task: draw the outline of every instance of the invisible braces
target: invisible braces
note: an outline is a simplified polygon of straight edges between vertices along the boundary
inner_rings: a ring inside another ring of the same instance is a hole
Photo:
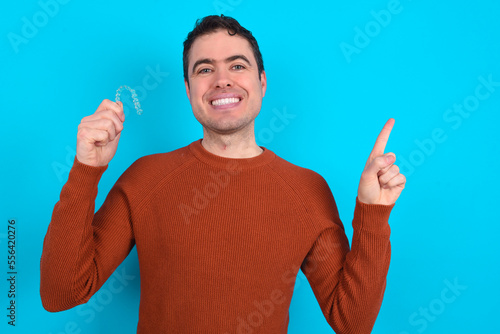
[[[116,92],[115,102],[119,102],[120,100],[120,96],[123,90],[129,90],[134,103],[134,106],[136,110],[138,115],[141,115],[143,112],[143,110],[142,110],[136,93],[135,90],[126,85],[123,85],[119,87]]]

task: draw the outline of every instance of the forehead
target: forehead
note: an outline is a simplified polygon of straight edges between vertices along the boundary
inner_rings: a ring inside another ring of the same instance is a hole
[[[250,43],[244,38],[238,35],[229,35],[227,30],[218,30],[214,32],[200,36],[194,41],[190,51],[189,60],[190,66],[197,60],[206,58],[216,60],[214,61],[222,60],[234,55],[239,54],[245,55],[254,65],[256,63]]]

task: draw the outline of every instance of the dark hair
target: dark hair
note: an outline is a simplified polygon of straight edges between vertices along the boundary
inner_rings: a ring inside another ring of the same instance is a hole
[[[188,33],[187,37],[183,44],[184,45],[183,56],[183,62],[184,78],[189,84],[188,73],[189,53],[193,43],[199,36],[211,33],[219,29],[226,29],[230,36],[238,35],[246,39],[250,44],[257,63],[259,78],[259,80],[264,69],[263,59],[256,40],[250,31],[241,26],[238,21],[231,17],[225,16],[221,14],[220,16],[214,15],[207,16],[196,21],[194,29]]]

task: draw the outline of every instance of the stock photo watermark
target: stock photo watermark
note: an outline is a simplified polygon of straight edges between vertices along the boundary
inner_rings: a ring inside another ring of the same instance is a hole
[[[154,70],[150,65],[146,66],[145,71],[148,73],[142,78],[141,85],[136,86],[132,87],[137,94],[137,99],[141,104],[145,101],[148,96],[148,94],[158,88],[159,86],[170,74],[169,72],[163,72],[160,68],[160,64],[156,64]],[[127,98],[122,101],[124,105],[124,113],[126,117],[129,114],[130,110],[135,110],[136,106],[133,104],[132,99]]]
[[[274,313],[276,306],[285,303],[286,298],[283,292],[279,289],[274,289],[270,294],[269,299],[265,299],[260,301],[254,300],[253,303],[255,310],[250,313],[245,317],[238,316],[236,320],[237,321],[236,334],[245,333],[247,334],[254,333],[254,329],[258,328],[264,324],[266,318],[268,318]],[[230,334],[228,331],[223,334]]]
[[[78,308],[77,313],[80,317],[85,317],[84,321],[88,323],[92,322],[96,317],[96,313],[103,311],[106,306],[112,303],[114,296],[115,296],[123,292],[130,283],[135,280],[136,276],[134,275],[127,274],[127,270],[124,266],[120,272],[116,271],[107,282],[106,287],[101,288],[87,303]]]
[[[103,287],[86,303],[80,306],[76,309],[76,313],[83,318],[83,321],[88,324],[93,322],[97,318],[97,313],[101,312],[109,305],[113,302],[115,296],[125,291],[127,286],[136,279],[136,275],[131,275],[127,273],[127,269],[124,267],[119,271],[115,271],[111,276]],[[55,333],[49,332],[49,334],[75,334],[82,333],[82,329],[77,320],[79,319],[75,319],[67,322],[64,326],[64,329]]]
[[[432,323],[438,320],[438,317],[444,313],[449,305],[455,302],[457,299],[468,287],[459,283],[458,278],[454,278],[453,282],[447,279],[446,278],[443,282],[445,286],[441,291],[438,297],[431,300],[428,304],[423,307],[419,307],[419,309],[411,314],[408,319],[409,324],[414,327],[417,333],[423,333],[428,327]],[[409,334],[412,332],[403,331],[398,334]]]
[[[170,75],[170,73],[161,71],[159,63],[153,68],[149,65],[145,67],[146,75],[142,78],[141,85],[134,86],[133,88],[137,94],[137,98],[141,104],[149,95],[148,94],[159,87],[161,83],[163,83],[164,79]],[[51,165],[53,171],[60,183],[64,182],[68,175],[72,167],[76,153],[75,149],[67,144],[65,148],[66,152],[65,162],[53,161]],[[122,100],[125,118],[129,115],[131,110],[135,110],[136,107],[130,98],[124,98]]]
[[[241,315],[236,318],[235,334],[250,334],[258,332],[258,328],[264,325],[267,319],[271,317],[279,306],[287,302],[291,302],[287,296],[290,296],[302,286],[302,281],[307,281],[306,277],[298,274],[300,268],[305,275],[311,275],[321,268],[321,263],[327,260],[330,255],[338,251],[343,245],[326,239],[319,239],[314,250],[314,256],[308,256],[306,261],[299,267],[291,267],[284,272],[281,276],[281,282],[286,288],[276,288],[270,291],[268,298],[258,300],[254,299],[252,302],[253,311],[245,315]],[[226,332],[223,334],[229,334],[234,332]]]
[[[290,124],[291,120],[295,119],[296,115],[287,112],[287,108],[286,106],[282,108],[282,111],[276,108],[272,108],[273,117],[269,121],[269,125],[259,130],[257,134],[257,143],[267,144],[271,143],[274,139],[275,135],[281,132]]]
[[[240,173],[237,169],[239,164],[235,161],[231,160],[226,165],[224,169],[216,173],[212,172],[209,174],[211,180],[206,183],[202,186],[193,188],[193,196],[190,203],[180,203],[178,207],[186,224],[191,224],[191,215],[198,215],[209,203],[213,199],[218,196],[221,191],[228,186],[231,180],[231,177],[239,174]]]
[[[212,3],[215,10],[215,13],[221,14],[225,14],[234,10],[236,6],[240,5],[242,2],[242,0],[216,0]]]
[[[353,54],[360,54],[362,50],[369,46],[373,39],[377,37],[392,21],[394,17],[402,12],[404,8],[399,0],[391,0],[386,4],[386,9],[377,10],[371,10],[370,14],[373,19],[367,22],[362,28],[357,25],[353,28],[355,34],[352,42],[349,43],[342,41],[339,45],[343,55],[347,62],[347,63],[351,63]]]
[[[492,74],[477,77],[479,82],[475,88],[473,93],[465,97],[461,103],[454,103],[452,107],[445,110],[442,116],[443,121],[450,125],[451,129],[455,131],[459,129],[462,125],[464,120],[469,118],[473,113],[479,109],[481,102],[489,99],[500,85],[500,83],[493,80]],[[410,152],[407,157],[398,156],[398,164],[402,173],[408,176],[412,175],[415,171],[417,167],[421,166],[425,162],[427,158],[434,154],[439,144],[443,144],[448,138],[447,131],[440,127],[432,129],[430,136],[421,140],[415,138],[414,142],[417,148]]]
[[[25,45],[38,35],[39,31],[45,27],[54,17],[58,15],[61,8],[61,6],[68,4],[71,0],[41,0],[37,2],[40,9],[37,11],[29,18],[25,16],[21,17],[22,25],[20,30],[20,34],[13,32],[6,34],[12,48],[16,54],[20,51],[19,47],[24,44]]]
[[[198,215],[201,211],[207,207],[211,200],[218,196],[223,189],[230,183],[232,177],[239,174],[237,162],[230,161],[223,170],[216,173],[210,172],[210,181],[192,189],[193,195],[191,201],[187,203],[180,203],[178,207],[186,224],[190,224],[192,215]],[[292,120],[296,118],[296,114],[288,113],[285,105],[281,111],[276,108],[272,108],[273,117],[271,117],[267,126],[258,131],[256,138],[257,143],[267,144],[271,143],[277,134],[285,130]]]
[[[7,325],[15,327],[16,325],[16,312],[18,306],[16,302],[16,294],[18,294],[17,281],[18,283],[17,258],[17,249],[16,240],[18,236],[17,229],[18,223],[17,225],[16,219],[8,219],[6,228],[7,236],[7,248],[6,246],[7,256],[6,281],[8,282],[6,294],[8,299],[6,310],[7,310]]]

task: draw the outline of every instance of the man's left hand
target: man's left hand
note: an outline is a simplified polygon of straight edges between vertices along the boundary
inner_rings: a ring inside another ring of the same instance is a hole
[[[395,120],[391,118],[386,123],[378,136],[372,151],[367,161],[363,172],[362,173],[358,189],[358,200],[367,204],[375,204],[390,205],[395,203],[405,186],[406,180],[405,176],[399,172],[399,167],[394,164],[396,158],[393,153],[383,154],[391,131],[393,127]]]

